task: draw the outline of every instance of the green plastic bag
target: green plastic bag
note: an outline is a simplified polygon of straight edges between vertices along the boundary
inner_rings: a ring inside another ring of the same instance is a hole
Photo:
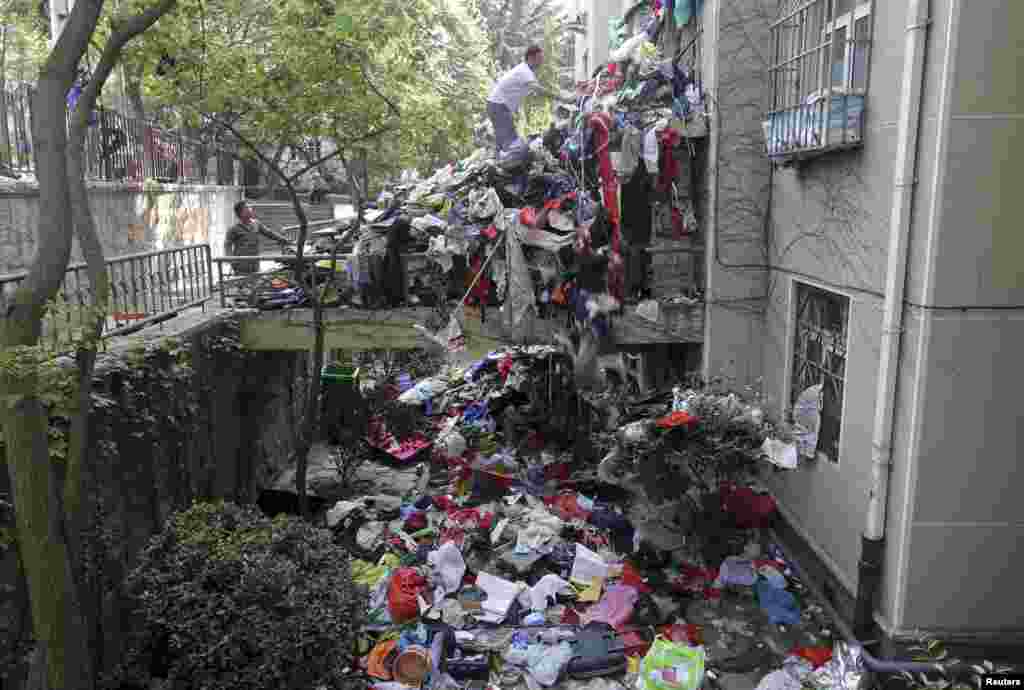
[[[684,644],[675,643],[659,635],[641,662],[638,686],[640,690],[697,690],[701,686],[704,674],[705,654],[703,647],[691,647]]]

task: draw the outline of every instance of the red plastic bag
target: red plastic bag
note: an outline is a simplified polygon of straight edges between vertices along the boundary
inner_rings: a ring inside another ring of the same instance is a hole
[[[532,227],[536,226],[538,218],[538,214],[537,210],[531,207],[523,207],[520,212],[520,223],[525,226]]]
[[[393,574],[389,583],[388,594],[388,607],[393,623],[405,623],[416,619],[419,615],[419,608],[418,597],[426,585],[426,580],[413,568],[398,568]]]
[[[831,660],[833,653],[832,649],[828,647],[797,647],[792,652],[793,655],[801,657],[808,660],[816,669]]]

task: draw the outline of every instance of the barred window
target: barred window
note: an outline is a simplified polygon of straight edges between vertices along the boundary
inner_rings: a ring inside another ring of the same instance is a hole
[[[834,462],[839,462],[840,434],[842,424],[850,301],[847,297],[797,282],[793,357],[789,404],[794,405],[802,392],[813,386],[821,385],[820,424],[816,451]]]
[[[868,84],[871,32],[871,3],[854,0],[790,0],[776,24],[772,24],[771,108],[763,125],[768,156],[777,160],[794,159],[803,155],[860,145],[863,137],[863,117]]]

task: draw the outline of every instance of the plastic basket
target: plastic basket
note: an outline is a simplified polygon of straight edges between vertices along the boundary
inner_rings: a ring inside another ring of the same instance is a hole
[[[353,383],[357,381],[362,369],[349,365],[332,364],[323,366],[321,377],[321,382],[340,383]]]

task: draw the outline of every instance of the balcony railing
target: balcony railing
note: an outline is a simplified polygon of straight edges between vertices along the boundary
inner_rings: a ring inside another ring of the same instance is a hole
[[[107,261],[107,273],[111,288],[103,332],[106,337],[125,334],[151,324],[170,319],[185,309],[204,305],[213,295],[212,259],[210,245],[204,244],[117,257]],[[44,325],[44,340],[58,348],[72,343],[75,336],[88,327],[95,299],[85,263],[69,265],[56,302],[49,312]],[[24,271],[0,276],[0,313],[5,313],[16,290],[28,274]]]
[[[226,144],[206,142],[181,130],[164,128],[147,121],[127,116],[107,108],[97,107],[91,118],[85,144],[86,177],[90,180],[116,182],[142,182],[148,179],[171,183],[238,185],[240,180],[236,149]],[[0,92],[0,164],[8,175],[34,172],[31,87],[24,86],[11,90]]]

